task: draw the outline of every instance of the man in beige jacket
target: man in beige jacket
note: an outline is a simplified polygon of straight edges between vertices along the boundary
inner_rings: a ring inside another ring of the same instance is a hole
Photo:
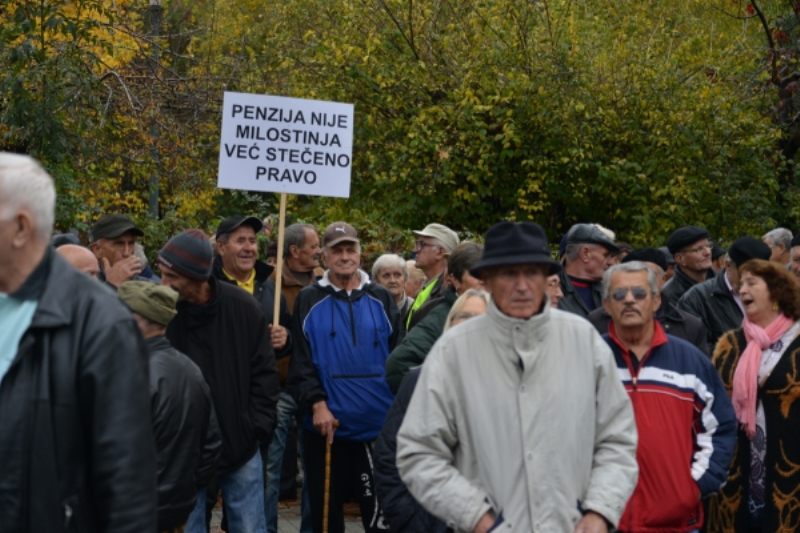
[[[637,481],[636,426],[630,402],[618,378],[614,359],[606,343],[584,318],[549,307],[545,290],[547,276],[559,271],[560,265],[551,259],[543,229],[532,223],[500,222],[487,231],[483,259],[470,273],[481,278],[493,297],[487,314],[450,330],[440,338],[425,361],[421,376],[398,436],[397,461],[400,475],[414,497],[429,511],[460,533],[483,533],[489,530],[528,533],[607,533],[610,526],[616,526]]]

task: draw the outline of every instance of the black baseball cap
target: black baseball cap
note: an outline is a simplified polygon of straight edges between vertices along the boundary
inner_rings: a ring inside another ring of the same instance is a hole
[[[260,219],[252,216],[248,217],[243,217],[239,215],[234,215],[223,220],[219,225],[215,235],[216,238],[223,234],[227,234],[231,233],[243,225],[247,225],[254,229],[254,233],[258,233],[263,229],[263,225]]]
[[[95,224],[91,230],[91,235],[93,242],[102,238],[113,239],[118,237],[126,233],[130,232],[139,237],[144,235],[143,231],[137,228],[132,220],[128,216],[121,214],[112,214],[101,217]]]

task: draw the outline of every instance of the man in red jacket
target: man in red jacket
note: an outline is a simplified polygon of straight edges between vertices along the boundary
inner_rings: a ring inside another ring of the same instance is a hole
[[[706,356],[692,344],[666,333],[654,315],[661,302],[655,272],[643,262],[634,261],[611,267],[603,276],[603,303],[613,321],[605,338],[614,353],[619,375],[633,404],[638,434],[637,460],[639,467],[639,481],[620,522],[619,531],[626,533],[688,533],[698,531],[703,523],[702,498],[716,492],[726,480],[736,441],[736,423],[733,408],[719,376]]]

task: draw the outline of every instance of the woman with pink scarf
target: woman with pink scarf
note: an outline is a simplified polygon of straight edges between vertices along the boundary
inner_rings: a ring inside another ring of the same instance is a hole
[[[737,449],[729,473],[728,482],[710,502],[706,531],[725,533],[764,533],[800,531],[800,401],[800,351],[800,289],[794,276],[782,264],[754,259],[740,266],[739,294],[745,317],[741,328],[726,333],[717,343],[713,360],[732,399],[740,429]]]

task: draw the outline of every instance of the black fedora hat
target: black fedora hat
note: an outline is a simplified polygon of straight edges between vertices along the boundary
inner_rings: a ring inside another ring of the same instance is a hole
[[[525,264],[543,264],[548,266],[550,275],[557,273],[561,270],[561,264],[551,258],[546,236],[544,230],[537,224],[529,222],[516,222],[504,221],[496,224],[489,229],[485,236],[485,246],[481,261],[470,270],[470,274],[480,279],[480,271],[492,267]]]

